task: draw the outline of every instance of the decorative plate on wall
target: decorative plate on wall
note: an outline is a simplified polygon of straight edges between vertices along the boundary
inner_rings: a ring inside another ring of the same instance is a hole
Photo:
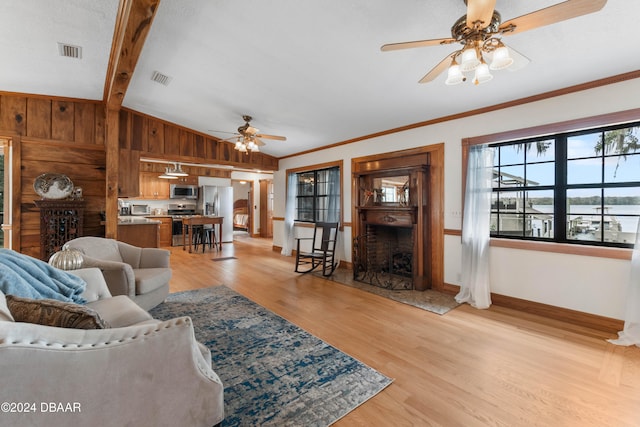
[[[35,192],[44,199],[63,199],[69,197],[72,193],[74,189],[73,183],[70,178],[63,174],[49,173],[45,173],[36,178],[33,185]]]

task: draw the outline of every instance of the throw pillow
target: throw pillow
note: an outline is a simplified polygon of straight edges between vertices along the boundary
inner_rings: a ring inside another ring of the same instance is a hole
[[[73,303],[69,303],[51,299],[32,299],[19,297],[12,295],[6,295],[7,305],[16,322],[24,322],[57,327],[81,329],[99,329],[108,328],[109,326],[100,316],[96,311],[85,306]]]

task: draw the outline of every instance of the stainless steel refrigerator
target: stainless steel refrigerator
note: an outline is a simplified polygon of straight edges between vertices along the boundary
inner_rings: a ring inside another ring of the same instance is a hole
[[[223,221],[221,242],[233,242],[233,189],[229,186],[216,186],[206,185],[200,187],[199,192],[197,206],[197,211],[205,215],[223,216]]]

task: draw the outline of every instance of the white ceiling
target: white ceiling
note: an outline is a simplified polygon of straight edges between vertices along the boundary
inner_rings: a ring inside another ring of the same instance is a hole
[[[122,106],[218,137],[227,138],[243,123],[242,114],[253,115],[252,125],[263,133],[287,136],[286,142],[268,140],[262,152],[280,157],[386,130],[567,87],[639,69],[636,27],[640,1],[610,0],[600,12],[504,38],[504,42],[532,61],[519,71],[495,71],[493,80],[477,87],[468,82],[457,86],[444,86],[446,72],[432,83],[418,84],[420,78],[449,53],[457,49],[456,45],[429,47],[382,53],[379,46],[386,43],[449,37],[451,24],[466,12],[464,0],[335,0],[313,1],[287,0],[162,0]],[[0,90],[7,91],[101,100],[119,0],[1,0],[0,5]],[[555,0],[523,1],[497,0],[496,7],[504,21],[559,2]],[[57,41],[82,46],[82,59],[59,57]],[[172,77],[167,87],[149,79],[155,70]]]

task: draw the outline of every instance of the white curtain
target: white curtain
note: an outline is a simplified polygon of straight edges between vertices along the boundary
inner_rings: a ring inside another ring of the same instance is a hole
[[[609,342],[619,345],[629,346],[634,344],[640,348],[640,220],[636,233],[636,239],[632,256],[631,265],[631,270],[627,293],[627,304],[625,318],[625,322],[623,330],[619,332],[619,338],[614,340],[609,340]]]
[[[284,239],[281,254],[287,256],[291,257],[294,243],[294,221],[297,191],[297,175],[294,173],[290,173],[287,178],[288,182],[287,189],[287,194],[285,208],[284,231]]]
[[[340,191],[341,185],[340,168],[336,167],[328,170],[328,183],[329,185],[328,190],[327,217],[326,222],[335,222],[339,223],[340,217],[340,204],[341,196]],[[342,258],[342,254],[345,250],[339,246],[340,240],[339,241],[340,232],[338,227],[335,238],[336,239],[334,257],[335,255],[335,262],[339,263]]]
[[[493,155],[493,149],[484,145],[476,145],[469,148],[462,230],[462,268],[460,292],[455,297],[459,303],[468,303],[477,309],[486,309],[491,305],[490,288],[489,254],[490,232],[490,216],[492,185]]]
[[[336,167],[328,170],[328,189],[327,193],[328,197],[327,210],[327,217],[326,222],[339,222],[340,216],[340,169]]]

